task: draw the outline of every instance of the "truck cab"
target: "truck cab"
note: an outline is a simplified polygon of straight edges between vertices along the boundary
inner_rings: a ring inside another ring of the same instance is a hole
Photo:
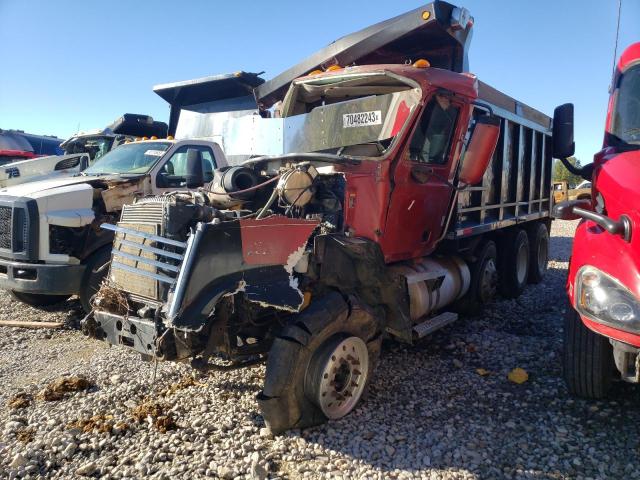
[[[625,50],[618,61],[612,81],[603,146],[602,150],[595,154],[593,164],[578,173],[592,183],[593,198],[572,201],[556,206],[555,215],[565,219],[582,219],[576,230],[567,281],[567,290],[570,306],[565,317],[564,374],[569,391],[573,394],[588,398],[605,397],[614,379],[635,383],[640,382],[640,238],[638,232],[640,221],[638,206],[640,199],[640,50],[640,43],[635,43]],[[559,159],[568,156],[572,149],[572,115],[566,115],[566,132],[557,136],[561,142],[555,149]]]
[[[113,222],[118,218],[123,205],[140,196],[151,195],[160,196],[171,191],[193,189],[213,179],[213,169],[226,166],[226,157],[215,142],[195,140],[153,139],[125,143],[98,158],[90,167],[77,175],[38,181],[0,189],[0,287],[10,291],[17,300],[36,306],[47,305],[61,301],[72,295],[79,295],[83,308],[90,311],[90,298],[94,294],[106,272],[103,267],[109,260],[113,236],[111,232],[99,229],[102,222]],[[188,155],[197,155],[201,163],[196,183],[190,182]]]

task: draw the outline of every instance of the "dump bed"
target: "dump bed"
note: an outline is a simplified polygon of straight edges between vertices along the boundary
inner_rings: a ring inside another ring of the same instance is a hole
[[[484,83],[479,83],[479,100],[489,105],[497,116],[501,118],[501,131],[497,148],[481,184],[473,186],[458,195],[456,210],[447,235],[448,239],[457,239],[549,216],[551,207],[551,182],[552,164],[551,131],[552,119],[540,112],[519,102]]]

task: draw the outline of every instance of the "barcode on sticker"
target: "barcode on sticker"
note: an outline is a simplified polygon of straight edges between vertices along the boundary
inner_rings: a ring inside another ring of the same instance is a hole
[[[382,123],[381,115],[381,111],[371,111],[367,112],[353,113],[343,114],[343,128],[359,127],[366,126],[374,125],[378,125]]]

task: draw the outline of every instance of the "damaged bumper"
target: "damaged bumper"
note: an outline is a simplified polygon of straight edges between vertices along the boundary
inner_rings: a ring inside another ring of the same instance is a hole
[[[21,292],[37,294],[62,295],[73,295],[79,293],[83,277],[86,269],[85,265],[52,265],[16,262],[0,258],[0,288]]]
[[[83,320],[81,326],[83,332],[90,337],[105,341],[113,345],[121,345],[132,349],[144,355],[161,356],[160,352],[156,351],[156,327],[152,320],[135,317],[117,315],[102,311],[97,311]]]

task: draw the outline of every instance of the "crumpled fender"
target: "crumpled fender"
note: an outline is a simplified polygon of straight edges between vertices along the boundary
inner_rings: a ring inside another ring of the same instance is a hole
[[[206,322],[221,297],[243,291],[248,300],[269,307],[295,312],[300,310],[304,301],[304,297],[293,274],[293,268],[302,257],[310,237],[319,224],[319,220],[292,219],[277,214],[263,219],[242,219],[213,224],[199,224],[200,235],[197,243],[184,261],[176,292],[184,285],[177,314],[167,320],[171,326],[186,330],[199,330]]]

